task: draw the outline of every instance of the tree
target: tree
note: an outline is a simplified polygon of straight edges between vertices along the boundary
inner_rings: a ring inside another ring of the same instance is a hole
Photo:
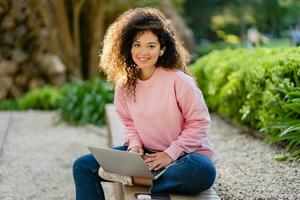
[[[287,0],[289,1],[281,0],[187,0],[183,3],[184,11],[184,16],[188,24],[192,29],[198,41],[201,39],[207,39],[213,41],[220,40],[217,33],[219,31],[229,34],[239,35],[242,40],[246,32],[246,29],[251,26],[255,26],[259,31],[274,37],[280,37],[285,35],[287,29],[289,29],[296,24],[300,24],[300,0]]]
[[[42,1],[38,0],[27,0],[30,4],[41,17],[46,27],[49,40],[48,41],[48,50],[58,55],[66,66],[68,73],[76,77],[87,79],[98,75],[98,65],[99,59],[98,55],[101,48],[101,42],[104,36],[106,28],[114,21],[119,14],[130,8],[137,7],[143,7],[147,6],[156,7],[167,13],[172,20],[173,17],[175,26],[181,26],[178,29],[188,48],[191,49],[193,44],[191,32],[188,32],[188,28],[184,24],[180,17],[175,10],[170,0],[158,1],[160,0],[148,1],[144,0],[140,1],[129,0],[125,1],[121,0],[46,0]],[[180,1],[177,0],[177,7],[180,7]]]
[[[104,31],[105,7],[108,0],[47,0],[43,1],[35,0],[29,0],[32,7],[35,7],[37,12],[39,12],[47,28],[49,41],[48,46],[50,51],[58,55],[67,67],[69,73],[79,78],[93,77],[97,75],[97,46],[94,44],[99,44],[103,38]]]

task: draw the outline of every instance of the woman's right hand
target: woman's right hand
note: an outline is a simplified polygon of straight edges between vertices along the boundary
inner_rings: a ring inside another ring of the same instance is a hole
[[[142,155],[144,154],[144,151],[142,147],[138,146],[136,146],[132,147],[129,151],[130,152],[134,152],[139,154]]]

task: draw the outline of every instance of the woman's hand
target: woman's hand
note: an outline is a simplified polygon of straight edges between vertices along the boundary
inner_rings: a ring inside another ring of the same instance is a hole
[[[144,151],[142,147],[138,146],[136,146],[132,147],[129,151],[130,152],[134,152],[139,154],[142,155],[144,154]]]
[[[145,160],[146,163],[150,169],[151,170],[158,170],[166,166],[172,162],[173,161],[172,159],[167,153],[163,152],[156,152],[158,153],[148,154],[147,153],[147,158]]]

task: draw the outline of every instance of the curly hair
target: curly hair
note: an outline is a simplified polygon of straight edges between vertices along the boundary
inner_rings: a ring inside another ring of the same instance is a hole
[[[146,31],[150,31],[158,37],[161,48],[165,48],[164,54],[157,61],[156,66],[171,69],[178,69],[187,73],[187,67],[190,57],[189,53],[185,49],[182,44],[177,38],[171,25],[164,15],[159,10],[152,8],[137,8],[135,9],[131,9],[125,12],[120,16],[117,19],[108,29],[104,37],[102,52],[100,54],[100,60],[99,67],[106,75],[108,81],[115,83],[119,81],[126,87],[122,87],[122,92],[124,96],[128,97],[135,102],[135,90],[139,71],[137,66],[132,59],[131,50],[132,44],[138,33]]]

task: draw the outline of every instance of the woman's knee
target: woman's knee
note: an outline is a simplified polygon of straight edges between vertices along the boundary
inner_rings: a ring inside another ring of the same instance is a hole
[[[151,191],[156,193],[165,192],[174,192],[193,195],[204,191],[210,188],[213,184],[215,180],[216,172],[215,167],[212,161],[206,157],[195,153],[191,153],[186,155],[178,160],[174,165],[170,166],[162,176],[158,180],[154,181],[154,183]]]
[[[99,168],[100,167],[96,160],[95,159],[91,154],[87,154],[79,157],[73,162],[73,168],[72,166],[73,172],[73,174],[75,174],[81,171],[89,171],[96,172]]]
[[[212,161],[205,156],[197,154],[198,153],[191,153],[193,154],[188,154],[185,159],[185,163],[190,166],[188,167],[191,170],[188,172],[190,175],[188,178],[190,184],[187,184],[187,192],[191,194],[196,194],[206,190],[210,188],[213,184],[215,180],[216,174],[216,170],[214,165]]]

